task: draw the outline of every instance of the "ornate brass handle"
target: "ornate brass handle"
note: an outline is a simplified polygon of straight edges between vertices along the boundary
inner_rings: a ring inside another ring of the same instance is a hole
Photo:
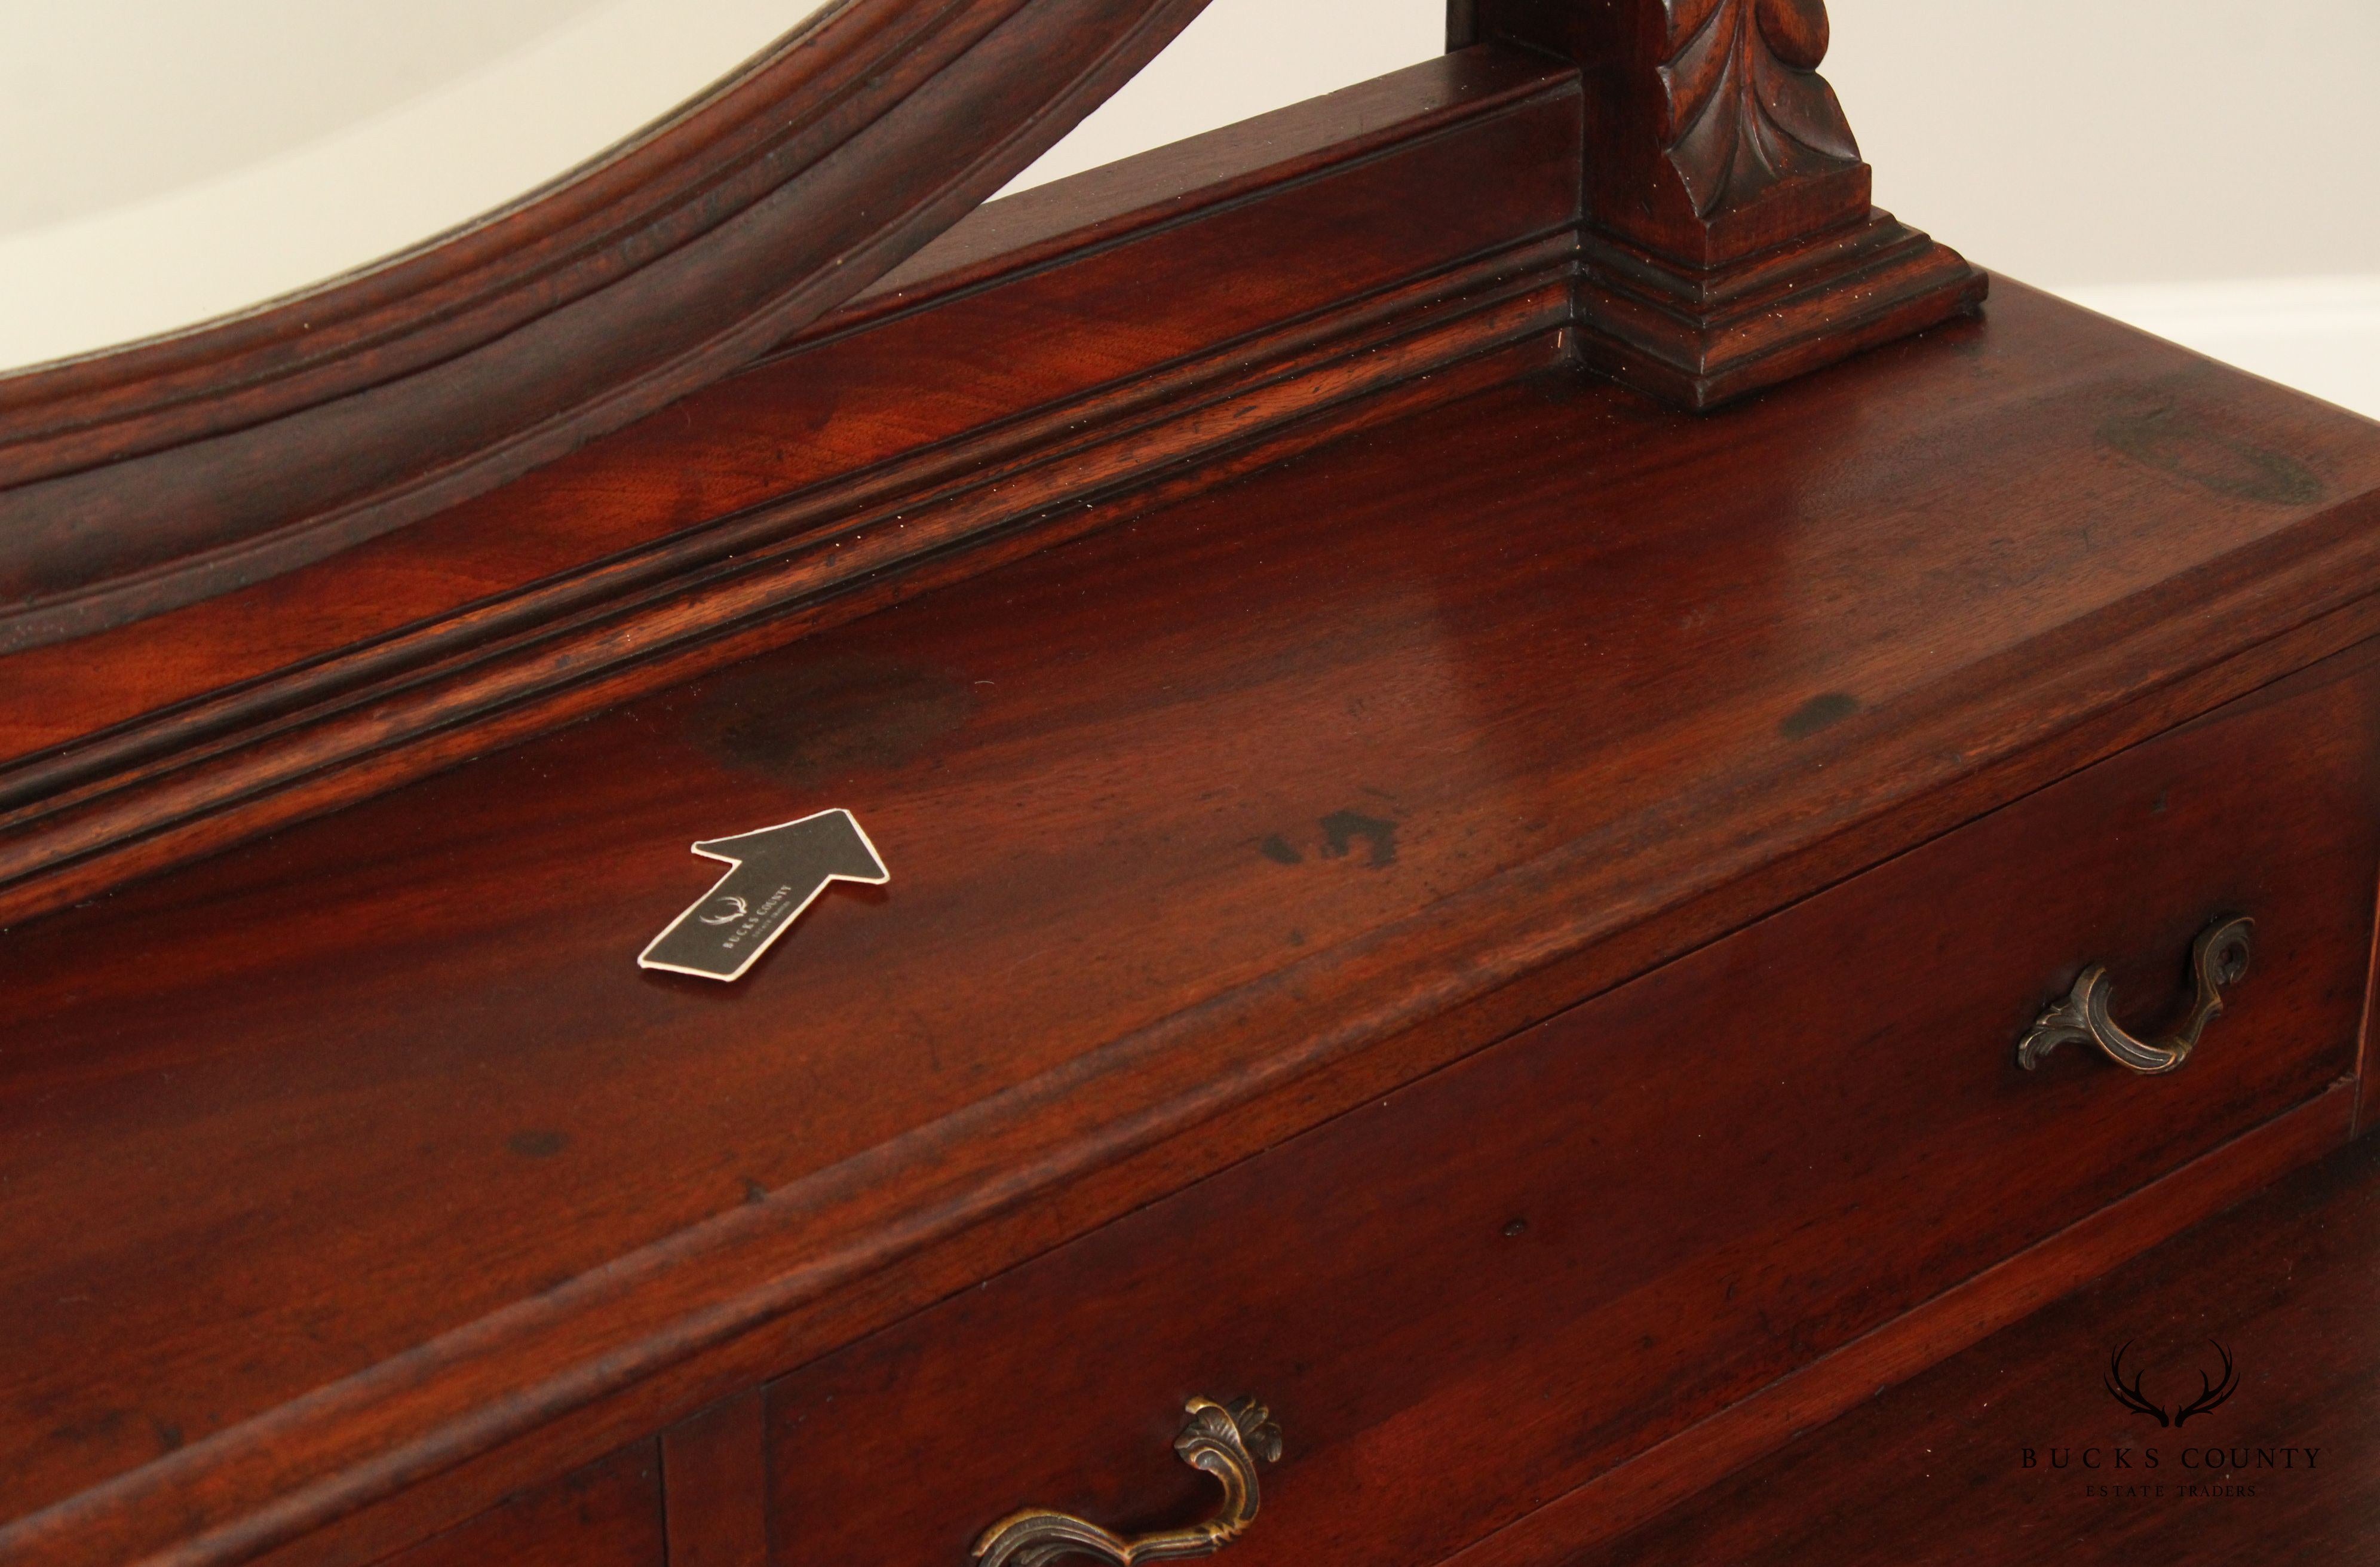
[[[1224,1490],[1224,1506],[1212,1519],[1195,1526],[1124,1538],[1077,1517],[1044,1510],[1022,1511],[990,1526],[974,1546],[973,1559],[983,1567],[1040,1567],[1073,1554],[1100,1559],[1121,1567],[1210,1556],[1242,1535],[1257,1516],[1259,1501],[1256,1458],[1276,1463],[1281,1453],[1281,1436],[1265,1406],[1245,1397],[1226,1405],[1196,1397],[1186,1406],[1189,1418],[1172,1445],[1181,1461],[1215,1477]]]
[[[2197,994],[2181,1027],[2163,1040],[2147,1043],[2130,1035],[2111,1019],[2112,984],[2104,965],[2087,967],[2066,998],[2044,1011],[2018,1047],[2018,1062],[2030,1071],[2061,1043],[2093,1042],[2121,1065],[2144,1075],[2175,1071],[2189,1057],[2209,1023],[2224,1010],[2222,989],[2241,979],[2249,966],[2254,921],[2243,916],[2220,919],[2197,937],[2192,954]]]

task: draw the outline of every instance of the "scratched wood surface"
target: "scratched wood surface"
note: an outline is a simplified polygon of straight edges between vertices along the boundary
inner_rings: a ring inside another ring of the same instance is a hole
[[[1991,318],[1907,343],[1707,421],[1559,376],[1533,377],[1339,443],[1233,485],[209,862],[6,932],[0,956],[11,1022],[0,1065],[0,1171],[11,1243],[0,1256],[0,1560],[115,1561],[210,1527],[219,1555],[288,1538],[1135,1153],[1203,1128],[1164,1181],[1237,1157],[1335,1107],[1273,1094],[1447,1014],[1785,862],[1805,892],[2046,778],[2073,735],[2133,739],[2363,636],[2380,565],[2380,442],[2368,423],[2009,287]],[[686,844],[835,805],[856,810],[892,871],[884,890],[838,889],[739,987],[638,973],[635,953],[713,879]],[[1030,1249],[1101,1216],[1078,1206],[1002,1243]]]

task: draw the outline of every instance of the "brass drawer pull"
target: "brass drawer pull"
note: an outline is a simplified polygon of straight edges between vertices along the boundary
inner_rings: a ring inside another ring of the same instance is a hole
[[[2066,998],[2044,1011],[2018,1047],[2018,1060],[2030,1071],[2059,1045],[2068,1042],[2093,1042],[2120,1064],[2141,1075],[2172,1072],[2185,1062],[2208,1026],[2224,1009],[2222,989],[2241,979],[2249,966],[2254,921],[2242,916],[2220,919],[2196,938],[2192,955],[2197,994],[2181,1027],[2163,1040],[2149,1043],[2132,1037],[2111,1019],[2112,984],[2103,965],[2087,967]]]
[[[1215,1477],[1224,1491],[1224,1506],[1210,1521],[1187,1528],[1147,1534],[1128,1540],[1073,1515],[1042,1510],[1022,1511],[992,1525],[976,1543],[972,1558],[983,1567],[1038,1567],[1075,1555],[1097,1558],[1122,1567],[1210,1556],[1243,1534],[1257,1515],[1259,1500],[1256,1457],[1275,1463],[1281,1454],[1281,1434],[1265,1406],[1245,1397],[1226,1405],[1196,1397],[1186,1405],[1189,1418],[1172,1445],[1181,1461]]]

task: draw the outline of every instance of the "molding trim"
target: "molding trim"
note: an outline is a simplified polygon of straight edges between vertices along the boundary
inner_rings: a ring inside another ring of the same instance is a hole
[[[1579,114],[1574,77],[1493,51],[1388,79],[1407,112],[1381,123],[1378,83],[1286,114],[1363,125],[1326,153],[1214,176],[1196,141],[1135,161],[1167,199],[985,256],[970,228],[1002,229],[1001,203],[951,236],[937,276],[905,272],[749,373],[753,383],[798,387],[810,363],[842,352],[896,377],[932,378],[931,341],[903,335],[904,322],[999,340],[1104,269],[1139,267],[1161,319],[1164,268],[1213,269],[1219,246],[1241,267],[1264,264],[1246,242],[1310,247],[1300,215],[1327,199],[1348,210],[1393,213],[1356,291],[1216,341],[1189,292],[1170,334],[1145,319],[1110,343],[1087,329],[1086,358],[1148,353],[1150,336],[1213,343],[1185,357],[1162,354],[1067,396],[987,408],[974,426],[806,489],[545,577],[431,620],[0,768],[0,923],[13,922],[419,777],[573,718],[1058,541],[1368,420],[1560,360],[1576,263],[1567,140]],[[1428,173],[1487,158],[1505,165],[1511,197],[1500,211],[1439,221],[1387,205]],[[1167,170],[1193,170],[1213,183],[1187,193]],[[1067,212],[1062,184],[1036,207]]]
[[[2170,662],[2113,629],[2023,687],[1954,688],[1831,785],[1839,804],[1815,813],[1783,799],[1718,857],[1654,869],[1625,901],[1591,894],[1610,874],[1609,855],[1581,844],[1527,862],[1372,933],[1165,1017],[1066,1064],[705,1221],[0,1528],[0,1559],[59,1564],[144,1560],[167,1548],[182,1567],[242,1561],[482,1458],[501,1466],[510,1443],[534,1441],[544,1472],[573,1465],[831,1345],[803,1335],[828,1331],[837,1343],[1158,1197],[1883,859],[1961,820],[2290,672],[2331,644],[2371,635],[2372,599],[2351,624],[2275,633],[2276,604],[2305,601],[2266,579],[2198,584],[2192,608],[2244,611],[2226,622],[2246,652],[2180,682],[2144,674]],[[2248,1189],[2346,1137],[2352,1092],[2343,1086],[2179,1172],[1981,1279],[2026,1286],[2069,1235],[2139,1247],[2207,1176]],[[2301,563],[2327,583],[2371,580],[2370,549],[2338,541]],[[1044,1128],[1038,1112],[1055,1099],[1100,1107],[1087,1122]],[[2162,618],[2151,638],[2181,649],[2200,617]],[[1071,1186],[1061,1232],[1033,1200]],[[1971,1298],[1954,1292],[1923,1332],[1961,1318]],[[1245,1041],[1259,1036],[1295,1043],[1252,1065]],[[698,1302],[678,1287],[695,1259],[709,1284]],[[472,1511],[495,1496],[456,1494],[447,1503]],[[532,1381],[516,1376],[524,1364],[556,1367]],[[1871,1341],[1909,1354],[1888,1327]],[[1560,987],[1532,983],[1560,967]]]
[[[1589,368],[1664,402],[1701,412],[1933,325],[1980,306],[1989,281],[1953,252],[1875,209],[1866,221],[1822,237],[1803,249],[1715,273],[1682,269],[1657,255],[1591,234],[1584,239],[1578,316],[1581,358]]]
[[[1449,1560],[1446,1567],[1561,1567],[1590,1549],[1619,1538],[1721,1479],[1891,1386],[1906,1380],[2347,1142],[2354,1096],[2353,1083],[2342,1080],[2322,1094],[1740,1401],[1543,1506]]]
[[[1687,408],[1708,408],[1973,308],[1985,280],[1952,253],[1865,206],[1866,171],[1828,127],[1817,0],[1700,0],[1645,33],[1595,7],[1481,0],[1479,28],[1567,50],[1568,61],[1492,43],[983,208],[820,321],[775,305],[736,317],[735,354],[688,381],[639,380],[592,423],[539,425],[566,445],[637,409],[652,410],[543,471],[458,506],[495,468],[455,469],[369,506],[375,532],[417,500],[440,516],[283,578],[282,541],[334,553],[356,539],[307,525],[171,559],[176,597],[215,596],[153,625],[13,655],[18,680],[60,692],[0,770],[0,923],[20,920],[437,771],[597,709],[1052,543],[1381,414],[1564,358]],[[314,373],[375,373],[370,322],[431,331],[398,274],[444,264],[437,249],[353,282],[360,313],[257,382],[237,368],[287,334],[265,319],[0,382],[0,397],[42,414],[0,445],[0,526],[48,480],[6,488],[17,464],[126,458],[91,472],[141,506],[146,441],[178,463],[219,417],[294,440]],[[1655,160],[1668,205],[1614,221],[1610,183],[1638,153]],[[1004,25],[1045,27],[1070,0],[951,0],[942,19],[1008,5]],[[892,10],[893,0],[851,0],[795,41],[802,47]],[[487,243],[502,264],[527,263],[531,201]],[[1153,43],[1145,30],[1109,45],[1075,90]],[[1175,25],[1199,0],[1134,0],[1147,28]],[[1026,366],[986,358],[981,344],[1062,343]],[[480,379],[460,407],[524,407],[505,386]],[[246,456],[214,479],[273,505]],[[834,282],[834,298],[896,258],[882,247]],[[1779,152],[1761,128],[1780,113],[1810,132]],[[1735,139],[1725,160],[1695,140],[1722,123]],[[1742,93],[1781,71],[1790,100]],[[68,594],[82,613],[106,595],[87,582]],[[1718,177],[1755,153],[1763,176]],[[632,186],[624,163],[585,176]],[[1627,92],[1587,91],[1618,70]]]
[[[1989,284],[1960,257],[1870,206],[1872,179],[1831,88],[1818,73],[1831,39],[1824,0],[1457,0],[1449,17],[1451,39],[1504,39],[1571,59],[1583,72],[1588,98],[1583,197],[1587,267],[1576,306],[1583,360],[1590,368],[1678,407],[1702,411],[1979,308]]]
[[[358,273],[193,330],[0,378],[0,650],[38,645],[140,618],[319,560],[481,492],[732,372],[880,276],[999,188],[1163,48],[1206,0],[840,0],[678,115],[508,209]]]
[[[1390,411],[1564,359],[1689,409],[1709,408],[1975,308],[1986,280],[1953,253],[1866,206],[1867,177],[1815,66],[1827,42],[1820,0],[1482,0],[1455,31],[1502,38],[1354,88],[984,207],[902,265],[897,258],[1137,65],[1204,0],[1141,0],[1053,45],[1073,0],[941,0],[950,57],[878,34],[926,0],[847,0],[679,121],[483,228],[256,317],[0,382],[0,669],[53,699],[27,714],[17,756],[0,758],[0,922],[18,921],[439,770],[596,709],[1048,545]],[[900,114],[958,115],[1020,59],[1065,78],[1064,92],[948,180],[948,150],[880,158],[821,144],[784,191],[750,183],[806,131],[769,125],[768,107],[900,44]],[[886,179],[915,205],[873,238],[809,235],[832,262],[728,220],[670,239],[690,273],[666,291],[631,253],[676,218],[662,198],[695,177],[746,180],[721,210],[793,225],[851,178]],[[308,463],[339,468],[352,442],[304,431],[327,407],[391,436],[389,484],[361,502],[310,500]],[[633,338],[611,310],[656,310],[710,346],[636,369],[582,365],[585,344]],[[370,383],[434,419],[518,415],[461,459],[405,411],[374,412]],[[579,380],[561,405],[487,370],[481,348]],[[158,557],[31,564],[51,541],[106,553],[138,534]],[[28,644],[197,598],[170,618],[50,649]],[[697,321],[740,265],[777,291]],[[194,530],[179,541],[115,523],[152,514],[167,493]],[[344,310],[293,346],[289,313]],[[1614,195],[1638,175],[1654,193],[1638,211]],[[983,344],[1056,345],[1005,363]],[[183,486],[166,469],[203,459],[205,483]],[[46,587],[8,608],[11,573]]]

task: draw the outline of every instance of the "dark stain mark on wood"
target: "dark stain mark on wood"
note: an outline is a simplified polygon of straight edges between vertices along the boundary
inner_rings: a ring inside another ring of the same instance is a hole
[[[1813,735],[1856,714],[1862,706],[1858,698],[1846,693],[1826,693],[1812,698],[1782,721],[1779,731],[1789,739],[1800,739]]]
[[[548,1130],[528,1130],[516,1133],[507,1139],[507,1148],[514,1153],[525,1158],[542,1159],[557,1156],[568,1147],[569,1139],[564,1133]]]
[[[746,1176],[742,1182],[744,1201],[748,1204],[759,1204],[766,1201],[768,1194],[767,1189],[760,1182]]]
[[[1303,862],[1304,856],[1283,837],[1277,833],[1264,839],[1258,846],[1261,853],[1268,858],[1283,865],[1295,865]]]
[[[119,1409],[106,1409],[87,1419],[55,1426],[48,1433],[48,1439],[56,1442],[73,1444],[98,1442],[114,1439],[133,1417],[130,1412]]]
[[[1330,858],[1346,857],[1357,839],[1369,842],[1368,866],[1382,869],[1394,863],[1397,854],[1395,836],[1398,824],[1346,808],[1323,818],[1320,823],[1326,838],[1323,853]]]
[[[2302,506],[2322,500],[2326,489],[2313,471],[2293,457],[2223,431],[2181,410],[2167,407],[2146,413],[2117,415],[2101,424],[2096,435],[2100,444],[2137,462],[2223,496],[2276,505]]]
[[[859,774],[887,772],[919,759],[969,720],[980,699],[971,683],[947,672],[870,656],[817,658],[797,648],[708,684],[690,723],[695,742],[730,765],[802,791],[840,784]]]

